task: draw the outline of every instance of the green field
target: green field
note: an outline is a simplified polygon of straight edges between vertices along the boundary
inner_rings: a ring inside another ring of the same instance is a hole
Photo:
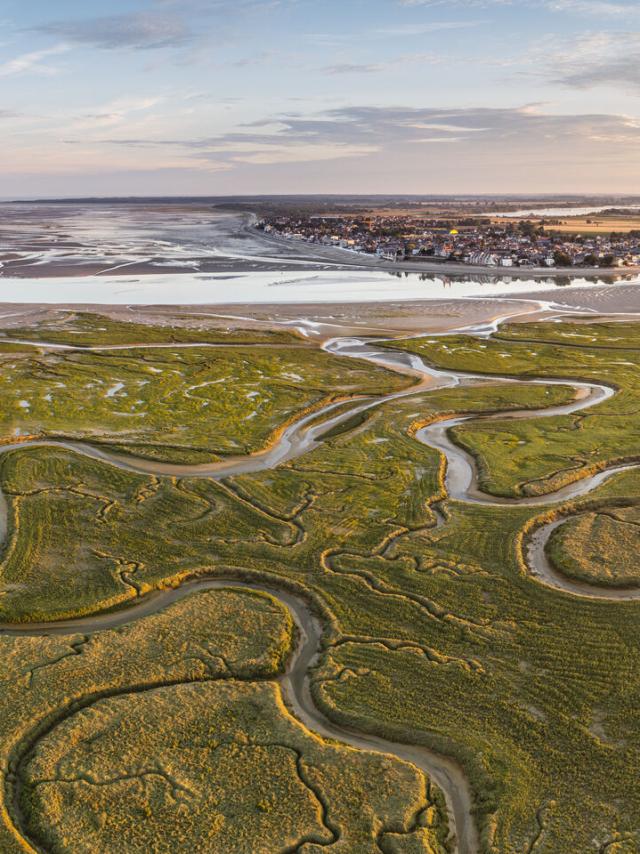
[[[608,384],[618,390],[614,396],[596,407],[576,414],[542,419],[469,424],[455,428],[453,434],[457,442],[477,457],[483,488],[494,495],[511,496],[546,493],[615,462],[640,459],[640,429],[635,417],[640,396],[640,327],[635,324],[592,324],[587,335],[575,324],[513,324],[488,341],[466,336],[417,339],[393,344],[416,353],[437,366],[473,372],[479,369],[488,374],[509,375],[525,379],[531,377],[560,377]]]
[[[574,399],[570,385],[494,384],[490,376],[551,377],[607,383],[618,391],[611,399],[574,415],[465,422],[452,435],[476,459],[482,489],[499,497],[544,494],[617,462],[640,459],[636,413],[640,406],[640,324],[555,324],[508,325],[490,340],[454,335],[392,342],[442,368],[487,373],[488,381],[396,399],[333,430],[314,449],[274,469],[215,481],[133,474],[60,447],[22,447],[0,456],[0,477],[8,505],[8,529],[0,576],[0,619],[8,624],[97,614],[200,577],[238,578],[297,593],[316,612],[324,627],[322,654],[311,674],[312,700],[331,721],[354,732],[430,748],[456,760],[469,783],[482,854],[629,854],[640,851],[640,603],[579,598],[541,583],[527,570],[527,538],[541,523],[562,518],[547,548],[552,563],[568,577],[615,589],[639,585],[636,562],[640,469],[616,474],[585,496],[541,506],[475,504],[447,498],[442,454],[415,440],[418,427],[451,416],[550,407]],[[441,791],[414,766],[318,736],[284,705],[279,676],[299,636],[285,607],[266,594],[217,590],[194,594],[119,629],[47,638],[0,637],[5,664],[0,709],[4,781],[0,851],[21,851],[20,834],[52,852],[166,851],[437,854],[453,850]],[[170,461],[259,450],[290,417],[335,396],[406,388],[408,380],[364,362],[342,359],[285,340],[265,356],[258,343],[235,348],[116,352],[8,351],[2,400],[18,394],[39,401],[54,372],[63,371],[70,390],[56,414],[40,414],[36,435],[93,438],[98,424],[111,444]],[[145,405],[146,432],[139,445],[114,422],[111,399],[93,392],[77,397],[89,373],[102,389],[162,363],[171,367]],[[202,376],[225,376],[243,376],[243,396],[209,391],[206,422],[178,392]],[[247,388],[270,402],[245,434]],[[47,340],[51,329],[13,330],[13,337]],[[95,317],[84,331],[90,343],[102,321]],[[19,413],[19,427],[29,433],[29,414]],[[162,394],[172,393],[174,402],[161,409]],[[281,382],[283,371],[305,377]],[[126,324],[113,331],[126,341]]]
[[[225,346],[223,333],[170,329],[163,340],[170,344],[174,338],[223,340],[221,347],[161,347],[120,350],[44,350],[24,344],[0,343],[0,444],[27,437],[52,437],[83,440],[147,457],[187,463],[211,461],[229,454],[253,453],[274,440],[283,427],[329,402],[363,394],[388,392],[409,385],[411,380],[353,360],[328,358],[316,349],[298,345],[293,335],[274,333],[275,343],[259,343],[268,333],[235,334],[241,343]],[[157,344],[164,333],[162,328],[136,325],[129,333],[129,343],[136,345],[142,339]],[[34,341],[53,337],[48,331],[26,329],[21,336]],[[85,335],[73,336],[67,331],[56,338],[85,340]],[[117,327],[117,341],[128,338],[123,330]]]
[[[296,338],[291,332],[257,328],[247,329],[227,328],[221,318],[216,326],[210,326],[216,315],[208,315],[207,322],[195,315],[172,315],[169,322],[161,326],[116,319],[89,312],[56,312],[53,317],[33,325],[26,324],[15,328],[9,326],[0,330],[0,338],[16,338],[30,341],[69,345],[76,347],[105,347],[117,345],[188,343],[231,344],[252,344],[289,345],[295,342],[299,346],[310,344],[302,338]],[[177,325],[175,320],[184,320],[183,324]]]

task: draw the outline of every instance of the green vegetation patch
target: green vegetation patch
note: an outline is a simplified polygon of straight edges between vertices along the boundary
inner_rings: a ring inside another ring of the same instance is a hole
[[[9,442],[32,436],[78,439],[124,448],[139,455],[188,463],[214,459],[220,456],[255,452],[274,439],[283,426],[335,399],[361,393],[382,393],[406,386],[409,381],[383,369],[347,358],[335,358],[321,351],[301,348],[245,346],[241,347],[132,349],[106,352],[52,351],[0,352],[0,441]]]
[[[459,335],[394,342],[393,346],[420,354],[430,364],[456,370],[528,378],[533,377],[564,378],[608,384],[616,389],[615,395],[599,404],[573,414],[539,418],[468,423],[455,427],[450,435],[477,459],[482,489],[496,495],[516,497],[520,495],[547,493],[619,461],[640,459],[636,413],[640,410],[640,350],[632,344],[640,335],[639,324],[547,324],[516,324],[488,340]],[[630,344],[625,350],[622,345],[628,337]]]
[[[0,329],[0,338],[17,338],[37,342],[60,344],[80,347],[147,344],[188,343],[250,343],[291,345],[295,341],[304,346],[305,339],[295,336],[293,332],[263,329],[232,329],[222,326],[211,328],[211,322],[217,320],[213,314],[206,324],[203,318],[193,315],[184,317],[191,325],[172,325],[169,321],[164,325],[121,320],[89,312],[64,311],[35,325]]]
[[[270,595],[239,588],[195,592],[153,614],[123,627],[94,634],[29,638],[0,637],[0,653],[4,661],[0,722],[0,758],[15,771],[0,793],[5,818],[0,827],[0,849],[8,854],[25,850],[25,840],[53,851],[168,851],[200,849],[235,852],[271,851],[307,841],[309,850],[377,851],[377,841],[400,840],[400,849],[433,854],[444,852],[448,829],[441,797],[414,767],[386,756],[353,750],[318,738],[293,719],[283,704],[278,684],[268,681],[281,673],[295,640],[289,611]]]
[[[608,348],[624,350],[636,350],[640,348],[640,325],[636,322],[584,322],[583,318],[574,323],[569,322],[512,323],[504,325],[492,336],[495,340],[516,341],[532,341],[544,343],[552,343],[566,347],[587,348]]]
[[[9,533],[0,574],[0,619],[8,622],[60,619],[130,603],[164,581],[211,572],[218,562],[216,553],[221,546],[249,545],[253,541],[292,544],[301,534],[293,523],[239,499],[229,486],[209,480],[180,480],[136,475],[62,449],[43,447],[14,451],[1,458],[2,488],[9,503]]]

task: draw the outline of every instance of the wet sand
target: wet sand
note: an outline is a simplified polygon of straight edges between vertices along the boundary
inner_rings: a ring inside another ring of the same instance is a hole
[[[19,326],[52,323],[62,330],[77,312],[97,313],[113,319],[151,325],[162,325],[201,330],[256,329],[280,329],[288,327],[306,337],[315,338],[333,334],[410,334],[453,331],[460,328],[520,315],[524,318],[548,311],[547,306],[541,306],[536,294],[528,298],[486,298],[339,304],[335,303],[285,304],[214,304],[161,306],[147,305],[117,305],[78,303],[43,304],[31,303],[0,303],[0,329],[14,329]],[[637,289],[638,309],[640,313],[640,289]]]
[[[574,308],[584,312],[590,312],[595,316],[599,314],[612,316],[619,315],[640,315],[640,282],[636,283],[604,284],[598,286],[552,289],[535,293],[529,293],[525,291],[517,297],[524,300],[529,299],[545,300],[555,302],[569,308]]]
[[[424,334],[451,331],[509,317],[509,322],[525,322],[557,316],[560,312],[568,320],[575,309],[576,320],[596,320],[602,316],[609,320],[640,320],[640,284],[612,284],[598,286],[559,288],[499,296],[413,300],[344,303],[328,302],[253,304],[249,303],[150,305],[122,305],[61,302],[57,304],[20,302],[0,302],[0,329],[47,322],[63,328],[72,318],[74,312],[89,312],[102,314],[113,319],[194,329],[290,329],[303,337],[316,340],[333,335],[359,334],[374,335]]]

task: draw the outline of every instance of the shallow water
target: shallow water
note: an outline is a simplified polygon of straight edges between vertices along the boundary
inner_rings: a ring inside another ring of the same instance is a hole
[[[629,205],[619,202],[593,207],[568,207],[528,208],[516,211],[504,212],[506,211],[490,212],[484,215],[489,216],[511,218],[516,218],[529,216],[534,217],[560,217],[583,216],[591,214],[601,213],[612,208],[636,211],[640,211],[640,205],[633,204]]]
[[[0,303],[127,305],[172,305],[310,303],[365,303],[423,300],[447,300],[460,298],[514,296],[556,291],[561,302],[562,293],[573,288],[615,286],[610,279],[590,279],[571,277],[565,281],[551,278],[537,279],[515,279],[508,277],[460,278],[412,273],[399,275],[383,271],[346,271],[326,270],[280,271],[245,271],[234,273],[151,273],[143,275],[58,276],[46,278],[22,278],[0,277]],[[624,280],[625,284],[639,284],[640,278]]]

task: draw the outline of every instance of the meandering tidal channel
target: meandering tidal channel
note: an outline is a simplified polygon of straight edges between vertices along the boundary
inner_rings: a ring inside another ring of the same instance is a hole
[[[36,446],[61,447],[129,471],[164,476],[220,479],[272,468],[316,448],[325,433],[363,412],[404,397],[485,380],[494,383],[561,385],[574,387],[576,398],[568,404],[535,410],[495,412],[488,415],[459,416],[430,424],[417,432],[415,438],[445,455],[447,463],[446,488],[449,497],[460,501],[497,506],[546,506],[587,494],[612,475],[634,466],[614,466],[544,495],[499,499],[480,490],[475,460],[450,439],[449,429],[463,422],[498,419],[537,418],[569,414],[594,406],[616,393],[611,386],[565,379],[528,379],[438,370],[427,365],[416,355],[379,346],[380,339],[345,337],[329,339],[323,346],[328,353],[362,359],[417,378],[411,388],[378,397],[363,397],[345,409],[344,402],[334,402],[306,416],[284,429],[273,444],[259,453],[198,465],[170,464],[108,451],[81,441],[33,440],[1,446],[0,453]],[[297,645],[279,682],[288,706],[304,725],[322,736],[334,739],[356,748],[386,753],[411,762],[426,772],[444,792],[458,854],[477,854],[480,844],[472,813],[472,795],[462,767],[454,760],[421,746],[399,743],[338,725],[329,720],[313,701],[309,673],[322,657],[323,625],[303,598],[279,586],[274,580],[252,583],[218,576],[185,582],[179,589],[162,590],[140,597],[136,603],[121,610],[52,623],[0,624],[0,634],[35,636],[96,632],[139,620],[198,590],[244,587],[269,593],[288,608],[298,628]],[[564,519],[538,527],[529,541],[526,558],[531,574],[544,584],[573,595],[610,600],[640,599],[640,590],[609,590],[569,581],[551,566],[544,548],[551,533]],[[42,733],[42,721],[30,740],[27,736],[14,760],[14,770],[7,784],[8,806],[18,832],[38,851],[43,849],[29,839],[20,805],[22,773]],[[7,507],[3,498],[0,507],[0,536],[7,535]],[[458,331],[486,335],[486,326]],[[28,342],[45,349],[50,345],[40,342]],[[196,345],[167,344],[171,348]],[[53,719],[47,731],[58,724]]]

